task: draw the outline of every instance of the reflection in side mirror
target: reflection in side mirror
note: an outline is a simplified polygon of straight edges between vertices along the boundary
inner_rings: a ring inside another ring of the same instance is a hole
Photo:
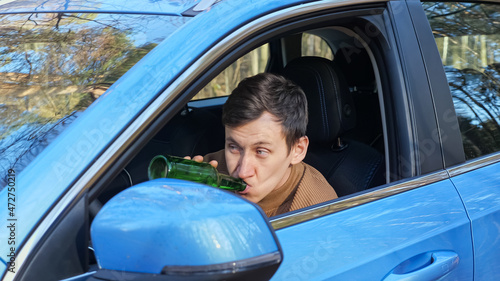
[[[92,280],[257,280],[269,280],[282,262],[282,251],[274,232],[265,215],[257,206],[238,196],[225,191],[199,184],[175,179],[157,179],[134,186],[120,193],[105,204],[92,223],[91,232],[92,243],[100,269],[94,276]]]

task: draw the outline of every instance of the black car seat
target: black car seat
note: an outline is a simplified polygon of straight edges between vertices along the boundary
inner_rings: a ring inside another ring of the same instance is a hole
[[[369,144],[383,154],[384,146],[380,106],[373,106],[379,103],[376,80],[371,61],[367,51],[363,48],[357,50],[357,52],[353,52],[351,48],[341,48],[335,53],[334,60],[335,65],[340,68],[345,79],[357,110],[356,121],[356,127],[345,136]]]
[[[308,101],[309,119],[307,134],[310,140],[309,150],[304,161],[320,171],[336,191],[339,196],[343,196],[367,189],[384,183],[384,157],[380,152],[365,143],[345,138],[344,135],[356,126],[356,109],[347,84],[338,68],[332,61],[318,57],[302,57],[289,62],[285,68],[283,74],[304,89]]]

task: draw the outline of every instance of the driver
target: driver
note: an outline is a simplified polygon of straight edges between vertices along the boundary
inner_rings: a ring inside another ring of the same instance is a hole
[[[269,217],[285,213],[337,198],[337,194],[320,172],[302,161],[306,155],[310,139],[305,135],[308,120],[307,101],[302,89],[289,80],[281,76],[268,73],[263,73],[242,80],[223,106],[222,121],[225,128],[225,149],[204,156],[195,156],[192,160],[209,162],[221,172],[243,180],[247,183],[247,188],[238,194],[259,205]]]

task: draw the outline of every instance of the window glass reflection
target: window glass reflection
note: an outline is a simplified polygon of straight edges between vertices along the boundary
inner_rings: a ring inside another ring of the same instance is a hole
[[[466,158],[470,159],[500,150],[500,72],[500,52],[499,48],[500,40],[500,6],[492,4],[445,2],[446,3],[426,2],[423,5],[434,34],[451,90],[463,140]]]
[[[188,19],[180,17],[122,14],[76,13],[40,13],[36,14],[14,14],[0,15],[0,81],[2,90],[0,97],[0,170],[15,168],[17,173],[48,145],[77,115],[102,95],[110,86],[145,55]]]
[[[235,88],[242,79],[264,72],[268,62],[270,53],[268,44],[267,43],[255,49],[238,59],[223,71],[199,92],[195,96],[192,100],[196,100],[210,98],[226,96],[230,95],[231,91]]]
[[[301,50],[302,56],[313,56],[322,57],[333,61],[333,54],[331,49],[327,42],[320,37],[309,33],[303,33],[302,38],[302,46]]]
[[[62,0],[40,1],[25,1],[3,0],[0,3],[0,7],[3,12],[30,11],[42,12],[59,11],[94,11],[111,11],[118,12],[122,11],[127,12],[139,10],[145,14],[148,13],[173,13],[180,14],[196,5],[201,0],[159,0],[137,1],[111,0]]]

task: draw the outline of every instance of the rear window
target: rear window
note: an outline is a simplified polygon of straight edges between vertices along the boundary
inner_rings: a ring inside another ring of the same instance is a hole
[[[308,33],[302,33],[302,45],[301,52],[302,56],[312,56],[321,57],[325,58],[329,60],[333,60],[333,53],[330,47],[326,41],[320,37],[316,35]]]
[[[500,38],[500,4],[453,2],[424,2],[422,4],[425,10],[439,50],[450,88],[461,132],[466,159],[472,159],[500,151],[500,58],[499,54]]]
[[[0,171],[5,171],[12,168],[19,172],[77,117],[83,111],[105,93],[107,89],[154,47],[185,22],[187,18],[152,15],[84,13],[27,13],[25,14],[8,14],[0,15],[0,81],[2,90],[0,96]],[[6,183],[0,178],[0,186]]]
[[[228,96],[241,80],[247,77],[253,76],[259,73],[265,72],[270,55],[269,44],[266,43],[243,56],[229,66],[216,77],[198,93],[193,98],[192,100],[198,100],[219,97]]]

